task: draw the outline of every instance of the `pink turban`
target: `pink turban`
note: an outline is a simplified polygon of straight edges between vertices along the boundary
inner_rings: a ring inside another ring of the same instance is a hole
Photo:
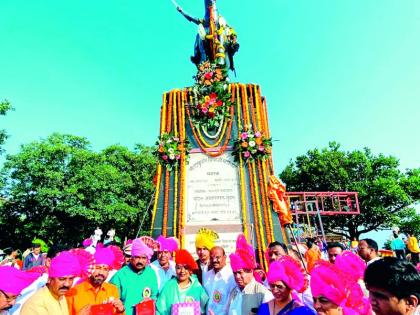
[[[366,263],[357,255],[350,251],[346,251],[341,254],[343,255],[338,255],[336,258],[335,264],[338,269],[347,276],[353,280],[357,282],[359,279],[363,279],[366,267]]]
[[[252,270],[256,268],[256,264],[254,250],[252,246],[248,244],[244,235],[240,234],[237,239],[236,244],[236,249],[235,253],[230,254],[230,263],[233,271],[235,272],[241,269],[248,269]]]
[[[295,260],[288,256],[283,256],[277,261],[275,261],[270,264],[267,276],[268,283],[272,283],[278,281],[283,281],[290,289],[295,290],[299,292],[303,292],[306,288],[305,283],[305,276],[304,272],[299,264]]]
[[[322,261],[318,261],[311,272],[311,278],[310,283],[312,294],[315,298],[321,295],[325,297],[335,304],[340,305],[345,302],[348,293],[347,289],[346,282],[336,266],[330,263]]]
[[[77,257],[68,251],[65,251],[60,253],[55,257],[51,260],[51,264],[49,270],[49,276],[55,278],[55,277],[74,276],[78,276],[81,272],[79,263]]]
[[[159,250],[162,251],[166,250],[170,252],[172,252],[178,250],[178,242],[176,238],[172,237],[165,238],[164,236],[160,235],[156,240],[159,244]]]
[[[151,258],[153,254],[153,250],[146,245],[140,238],[138,238],[133,241],[132,246],[131,252],[131,256],[141,256],[145,255],[149,259]]]
[[[120,248],[114,245],[103,248],[101,248],[97,249],[94,255],[95,260],[95,264],[100,265],[107,265],[112,269],[119,270],[121,267],[124,261],[124,257],[122,252]]]
[[[370,314],[369,301],[364,297],[363,292],[359,284],[353,279],[348,277],[337,268],[337,266],[325,261],[318,261],[312,270],[310,283],[312,294],[315,297],[323,296],[330,300],[330,301],[343,308],[344,315],[359,314]]]
[[[34,281],[42,274],[31,272],[24,272],[13,267],[9,266],[0,267],[0,290],[4,291],[7,294],[15,295],[19,295],[23,289],[30,285]]]
[[[93,240],[90,238],[83,240],[82,244],[85,248],[90,246],[91,244],[92,246]]]
[[[77,277],[86,278],[90,275],[93,270],[94,258],[90,253],[82,249],[72,249],[74,250],[60,252],[57,256],[52,259],[50,267],[48,271],[49,277],[54,278],[60,277],[71,276]]]

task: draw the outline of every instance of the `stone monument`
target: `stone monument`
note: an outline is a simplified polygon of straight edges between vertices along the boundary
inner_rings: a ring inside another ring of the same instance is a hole
[[[205,0],[205,18],[200,20],[190,17],[176,4],[178,10],[189,20],[201,25],[195,44],[194,55],[190,58],[197,66],[197,73],[194,86],[181,89],[175,89],[163,94],[160,125],[160,132],[155,153],[158,160],[156,179],[156,192],[154,202],[152,220],[152,236],[156,237],[161,234],[168,236],[175,236],[180,239],[182,247],[195,253],[194,240],[198,229],[205,227],[216,231],[220,238],[220,245],[224,247],[228,253],[235,251],[235,242],[238,234],[243,233],[257,251],[257,259],[266,267],[264,252],[270,242],[286,239],[285,231],[281,226],[269,198],[269,177],[274,174],[273,162],[271,155],[271,142],[266,102],[257,84],[231,83],[228,78],[228,72],[233,70],[233,56],[239,48],[235,32],[217,12],[215,0]]]

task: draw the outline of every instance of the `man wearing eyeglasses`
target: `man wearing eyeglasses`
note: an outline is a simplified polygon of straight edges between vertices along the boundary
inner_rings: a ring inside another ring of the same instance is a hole
[[[28,286],[39,277],[39,273],[29,273],[23,272],[13,267],[9,266],[0,267],[0,315],[9,314],[8,310],[12,308],[20,294],[23,289]]]
[[[236,283],[233,274],[232,268],[225,263],[227,258],[223,248],[219,246],[214,246],[210,252],[210,262],[213,268],[208,272],[204,286],[210,298],[207,307],[208,314],[217,314],[219,315],[228,314],[228,301],[230,293],[236,286]]]

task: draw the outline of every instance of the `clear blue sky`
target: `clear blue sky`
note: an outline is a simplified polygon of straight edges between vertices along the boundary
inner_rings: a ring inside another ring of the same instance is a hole
[[[236,59],[238,76],[235,81],[260,84],[268,103],[272,135],[275,140],[274,155],[276,170],[280,172],[288,161],[312,148],[326,146],[331,139],[340,142],[345,149],[371,148],[374,152],[394,155],[400,158],[402,168],[419,167],[420,147],[420,1],[416,0],[334,0],[260,0],[218,0],[219,11],[237,31],[241,47]],[[131,147],[136,143],[152,145],[158,134],[161,96],[164,91],[191,85],[195,70],[189,59],[193,49],[196,26],[186,21],[175,9],[169,0],[86,0],[56,1],[0,0],[0,99],[8,98],[17,110],[0,119],[0,129],[5,128],[11,136],[5,147],[9,154],[18,152],[20,145],[46,137],[53,132],[67,133],[87,137],[96,151],[116,142]],[[199,17],[203,15],[203,0],[178,0],[187,12]]]

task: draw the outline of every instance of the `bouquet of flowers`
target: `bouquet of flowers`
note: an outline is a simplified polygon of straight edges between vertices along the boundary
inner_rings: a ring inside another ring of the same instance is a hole
[[[234,148],[232,154],[238,162],[241,156],[246,163],[250,160],[263,160],[270,156],[272,149],[272,143],[271,138],[267,138],[261,131],[257,131],[253,132],[250,127],[246,127],[241,130],[240,137],[234,143]]]
[[[196,127],[205,127],[208,131],[219,127],[225,117],[230,118],[229,110],[231,105],[231,94],[228,90],[228,86],[227,69],[216,65],[216,64],[205,61],[198,66],[198,72],[195,77],[196,83],[193,89],[195,95],[196,95],[194,103],[189,106],[191,106],[192,118],[193,122]]]
[[[178,165],[181,158],[181,154],[185,152],[188,155],[190,148],[188,141],[181,142],[179,138],[169,134],[165,133],[164,132],[156,143],[156,148],[153,153],[157,157],[160,164],[164,166],[171,171],[174,167]]]

